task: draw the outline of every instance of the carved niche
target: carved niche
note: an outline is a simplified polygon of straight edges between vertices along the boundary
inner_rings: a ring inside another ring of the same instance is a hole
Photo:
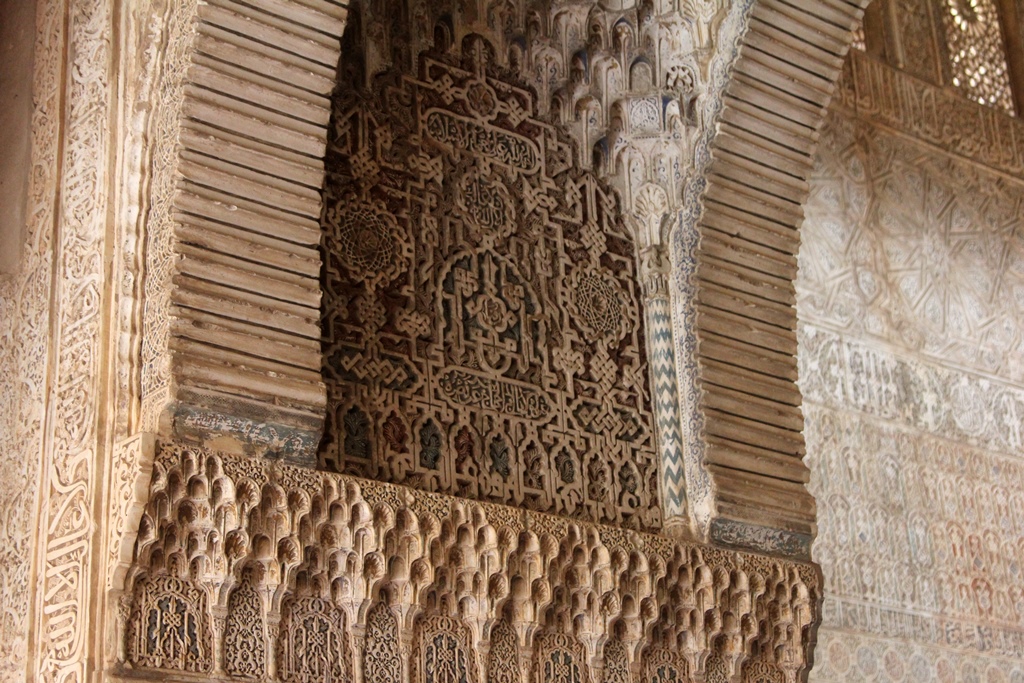
[[[583,645],[573,637],[565,634],[553,632],[537,634],[535,644],[537,653],[533,680],[537,682],[554,683],[586,683],[592,680],[590,674]]]
[[[488,674],[488,683],[521,683],[522,679],[518,647],[514,630],[507,619],[501,619],[491,631]]]
[[[378,77],[372,88],[336,92],[323,217],[323,284],[324,376],[328,386],[328,429],[321,451],[321,466],[333,470],[442,492],[635,528],[660,528],[656,454],[635,245],[620,216],[616,197],[590,173],[575,166],[572,144],[564,131],[537,118],[535,95],[494,66],[492,47],[481,36],[469,35],[459,51],[422,55],[417,76],[394,70]]]
[[[144,577],[136,583],[127,637],[127,659],[136,667],[146,669],[166,669],[199,673],[210,672],[213,663],[212,636],[207,615],[208,592],[187,579],[166,575]]]
[[[413,683],[478,683],[479,679],[476,664],[476,654],[473,650],[471,636],[467,627],[457,619],[441,615],[435,615],[420,619],[416,629],[417,633],[416,644],[412,659],[414,663],[412,679]]]
[[[643,681],[651,683],[683,683],[690,680],[687,662],[678,652],[668,648],[653,648],[645,654]]]
[[[402,658],[399,652],[399,629],[395,615],[385,603],[377,601],[367,614],[365,639],[363,657],[363,679],[365,683],[385,683],[396,680],[404,680],[402,676]]]
[[[774,664],[766,658],[759,658],[748,661],[744,668],[743,681],[746,683],[783,683],[787,680],[785,674]]]
[[[263,599],[254,585],[251,573],[247,573],[241,585],[233,591],[228,602],[228,608],[223,639],[224,643],[224,668],[231,676],[257,679],[263,677],[267,667],[266,620]]]
[[[282,683],[342,683],[352,680],[353,672],[344,612],[328,600],[316,596],[293,599],[288,603],[283,611],[278,648],[278,674]]]
[[[619,638],[612,638],[605,645],[603,654],[604,658],[604,683],[631,683],[632,679],[628,654],[625,644]]]

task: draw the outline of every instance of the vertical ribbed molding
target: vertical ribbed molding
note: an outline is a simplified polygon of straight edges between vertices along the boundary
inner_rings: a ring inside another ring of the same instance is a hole
[[[175,267],[172,285],[170,338],[172,394],[169,428],[175,436],[252,454],[261,454],[312,465],[324,420],[325,390],[321,379],[319,254],[321,197],[327,129],[347,10],[345,4],[320,0],[205,0],[197,6],[194,47],[186,80],[179,137],[178,184],[174,199]]]
[[[714,142],[699,230],[696,281],[700,405],[704,426],[704,460],[715,487],[715,508],[709,534],[716,542],[795,557],[808,557],[815,532],[815,501],[805,488],[809,473],[805,464],[801,396],[797,383],[795,289],[799,232],[818,133],[855,26],[859,23],[867,0],[757,0],[752,8],[747,31],[726,90]]]

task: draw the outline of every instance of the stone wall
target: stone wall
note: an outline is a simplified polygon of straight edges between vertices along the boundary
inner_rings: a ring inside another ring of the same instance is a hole
[[[0,450],[4,455],[4,473],[0,484],[0,576],[0,590],[4,596],[0,613],[0,680],[23,680],[28,644],[31,563],[34,536],[32,532],[40,470],[38,455],[41,450],[44,409],[46,348],[51,290],[54,237],[51,233],[52,198],[57,178],[40,170],[56,164],[57,101],[59,96],[56,50],[60,48],[50,33],[42,34],[36,46],[36,68],[35,99],[39,105],[33,117],[31,143],[33,164],[29,188],[20,188],[29,195],[15,198],[25,203],[25,212],[17,210],[3,216],[4,226],[0,231],[3,252],[12,255],[14,272],[0,276]],[[52,28],[57,18],[42,8],[40,24]],[[5,173],[1,183],[22,181]],[[24,224],[25,213],[33,218]],[[11,220],[23,221],[14,227]]]
[[[805,221],[798,283],[801,386],[805,399],[810,487],[818,503],[820,532],[812,553],[825,572],[826,601],[812,681],[1024,681],[1024,594],[1020,580],[1024,565],[1024,463],[1020,458],[1024,409],[1021,344],[1024,333],[1024,251],[1020,240],[1023,188],[1018,181],[930,149],[849,114],[833,114],[824,131]]]
[[[20,258],[20,244],[25,220],[24,216],[27,192],[32,106],[32,61],[35,21],[35,2],[0,2],[0,87],[3,93],[4,105],[0,110],[0,146],[7,151],[0,165],[0,274],[8,274],[14,271]]]

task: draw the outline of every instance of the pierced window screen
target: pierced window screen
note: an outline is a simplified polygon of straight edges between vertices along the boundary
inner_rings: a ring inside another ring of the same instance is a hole
[[[952,84],[964,90],[968,97],[982,104],[1002,108],[1012,113],[1013,107],[1005,51],[996,7],[993,0],[944,0],[943,21],[949,53]]]

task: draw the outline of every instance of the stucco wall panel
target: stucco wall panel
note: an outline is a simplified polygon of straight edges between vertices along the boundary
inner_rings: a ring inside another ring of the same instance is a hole
[[[1021,184],[892,134],[844,114],[833,114],[824,131],[805,221],[798,282],[801,386],[804,395],[810,486],[819,508],[819,534],[813,553],[825,573],[827,598],[812,681],[1016,681],[1024,679],[1024,592],[1020,589],[1024,543],[1024,463],[1019,456],[1024,398],[1020,341],[1022,337],[1020,245]]]

